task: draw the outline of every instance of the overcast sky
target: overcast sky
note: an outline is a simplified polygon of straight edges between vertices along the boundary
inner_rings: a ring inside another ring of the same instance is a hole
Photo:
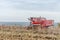
[[[46,17],[48,19],[54,19],[56,23],[57,22],[60,22],[60,0],[0,0],[0,21],[3,22],[7,21],[8,23],[9,21],[12,22],[10,21],[15,22],[19,21],[17,22],[24,21],[28,21],[27,18],[29,18],[31,16],[37,16],[35,17],[39,16]]]

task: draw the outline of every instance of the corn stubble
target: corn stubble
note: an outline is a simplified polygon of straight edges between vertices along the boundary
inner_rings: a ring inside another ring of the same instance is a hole
[[[18,26],[19,27],[15,26],[0,26],[0,40],[59,40],[60,38],[60,33],[56,32],[60,30],[57,30],[60,28],[50,28],[46,30],[44,28],[42,31],[42,29],[38,31],[39,30],[27,30],[26,27],[22,27]]]

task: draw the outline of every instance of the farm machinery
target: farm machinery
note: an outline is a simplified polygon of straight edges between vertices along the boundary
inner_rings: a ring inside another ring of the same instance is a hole
[[[28,28],[36,28],[34,29],[39,28],[43,29],[41,28],[47,28],[51,26],[53,26],[54,22],[54,20],[49,20],[43,17],[31,17],[27,19],[30,21],[30,27]]]

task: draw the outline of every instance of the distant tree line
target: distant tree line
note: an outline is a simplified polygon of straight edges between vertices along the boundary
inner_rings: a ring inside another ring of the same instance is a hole
[[[60,23],[58,23],[58,27],[60,27]]]

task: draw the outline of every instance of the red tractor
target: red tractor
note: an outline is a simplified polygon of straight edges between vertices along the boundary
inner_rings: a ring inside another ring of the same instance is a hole
[[[47,20],[46,18],[42,17],[31,17],[29,18],[30,22],[30,26],[39,25],[42,27],[40,28],[48,28],[48,27],[53,25],[54,24],[54,20]]]

